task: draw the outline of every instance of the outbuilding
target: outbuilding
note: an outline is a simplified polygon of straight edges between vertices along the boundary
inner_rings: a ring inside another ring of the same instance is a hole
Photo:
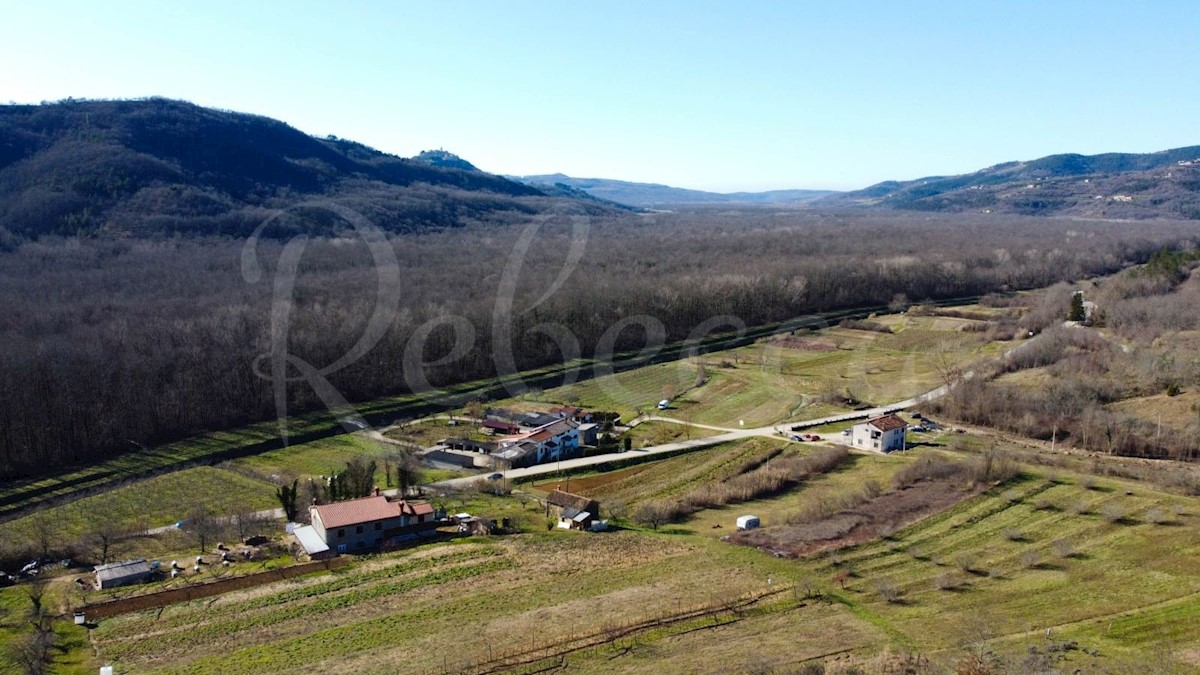
[[[760,521],[758,517],[753,515],[745,515],[737,517],[736,526],[738,530],[746,530],[757,529],[760,525]]]
[[[131,560],[101,565],[94,568],[96,579],[96,588],[102,590],[122,586],[144,583],[150,579],[153,573],[149,564],[145,558],[140,558]]]
[[[321,560],[331,558],[335,555],[327,544],[310,524],[294,528],[293,535],[298,543],[311,560]]]

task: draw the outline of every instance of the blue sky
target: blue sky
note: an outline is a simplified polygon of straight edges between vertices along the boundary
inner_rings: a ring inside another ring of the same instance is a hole
[[[275,117],[315,135],[337,134],[402,156],[443,146],[491,172],[515,174],[560,172],[722,190],[804,187],[857,188],[886,179],[971,171],[995,163],[1061,152],[1152,151],[1200,143],[1200,74],[1200,2],[759,2],[453,3],[346,2],[9,2],[3,3],[4,29],[0,45],[0,102],[162,96]]]

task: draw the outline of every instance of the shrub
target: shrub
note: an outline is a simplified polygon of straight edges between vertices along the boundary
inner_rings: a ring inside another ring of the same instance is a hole
[[[1057,556],[1061,558],[1072,558],[1077,554],[1073,544],[1069,539],[1061,538],[1054,541],[1052,545],[1052,549]]]
[[[1020,542],[1025,540],[1025,535],[1019,530],[1015,528],[1008,528],[1003,531],[1003,537],[1009,541]]]
[[[1041,511],[1056,510],[1057,507],[1049,498],[1043,497],[1036,500],[1033,506],[1035,511]]]
[[[1085,489],[1090,490],[1094,490],[1098,488],[1098,484],[1094,476],[1087,475],[1082,477],[1079,482],[1079,485]]]
[[[952,477],[964,473],[965,465],[942,456],[932,455],[923,456],[901,468],[893,475],[892,482],[894,488],[903,489],[923,480],[932,480]]]
[[[926,560],[929,558],[925,551],[916,545],[908,546],[907,554],[914,559],[919,560]]]
[[[1040,561],[1038,553],[1032,549],[1028,549],[1023,551],[1020,557],[1020,562],[1023,567],[1028,568],[1034,568],[1038,566]]]
[[[1007,452],[992,446],[975,458],[971,467],[971,478],[976,482],[1005,482],[1016,476],[1019,472],[1018,466],[1012,461]],[[1012,499],[1007,492],[1005,498],[1011,501],[1018,501],[1020,496],[1013,493]]]
[[[955,557],[955,565],[964,572],[970,573],[975,571],[977,560],[974,556],[968,553],[962,553]]]
[[[875,479],[869,479],[863,483],[862,490],[864,497],[869,500],[877,498],[882,492],[882,487]]]
[[[882,578],[875,581],[874,586],[876,591],[879,596],[889,603],[896,603],[900,602],[902,594],[895,582],[887,578]]]
[[[1114,502],[1108,502],[1103,505],[1100,510],[1101,515],[1108,523],[1117,523],[1123,520],[1127,513],[1126,509],[1121,505]]]
[[[839,326],[848,329],[860,330],[877,332],[889,334],[893,332],[889,326],[875,321],[846,319],[840,322]]]
[[[941,573],[935,577],[934,582],[933,581],[935,589],[945,591],[955,590],[958,586],[958,583],[952,575],[948,573]]]
[[[1144,516],[1144,520],[1148,523],[1159,525],[1170,523],[1170,517],[1166,512],[1159,508],[1156,507],[1148,509]]]
[[[1091,512],[1091,504],[1086,500],[1079,500],[1071,506],[1071,512],[1077,515],[1086,515]]]

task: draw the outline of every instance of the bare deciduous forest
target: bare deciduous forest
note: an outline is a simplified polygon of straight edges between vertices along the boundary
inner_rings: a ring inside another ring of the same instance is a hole
[[[495,326],[499,283],[525,225],[480,225],[393,237],[391,242],[402,271],[399,309],[378,345],[328,378],[350,402],[403,392],[420,379],[404,368],[406,349],[426,362],[422,376],[434,387],[496,374],[497,334],[511,336],[513,363],[519,370],[562,360],[560,326],[572,335],[586,357],[619,320],[644,313],[662,322],[668,340],[682,339],[711,316],[732,315],[752,326],[837,308],[888,304],[901,296],[916,301],[1039,287],[1115,271],[1133,262],[1144,262],[1161,247],[1190,248],[1196,235],[1194,224],[1159,221],[1130,224],[994,217],[775,211],[765,209],[736,212],[699,211],[593,219],[581,261],[555,293],[528,312],[568,264],[572,225],[549,219],[536,234],[520,268],[510,327]],[[43,237],[0,255],[0,341],[0,477],[13,478],[206,430],[226,428],[273,416],[272,384],[255,373],[256,359],[269,352],[272,269],[286,242],[259,241],[257,258],[269,269],[256,284],[242,277],[243,239],[64,240]],[[288,352],[320,368],[350,351],[376,307],[377,274],[365,244],[355,238],[309,239],[290,304]],[[289,410],[296,412],[320,406],[309,386],[289,386]],[[615,336],[615,350],[641,348],[646,332],[632,325]],[[1119,326],[1123,310],[1113,306],[1109,320]]]
[[[1043,339],[1032,348],[998,365],[988,377],[963,382],[934,407],[965,421],[997,427],[1029,437],[1107,454],[1190,460],[1200,454],[1197,432],[1200,428],[1200,410],[1193,408],[1190,420],[1168,425],[1112,408],[1113,404],[1141,397],[1175,397],[1200,385],[1200,363],[1195,356],[1196,330],[1200,328],[1200,318],[1194,310],[1200,291],[1200,278],[1193,274],[1195,254],[1158,252],[1147,265],[1086,286],[1085,295],[1096,307],[1088,323],[1108,330],[1103,332],[1062,325],[1076,288],[1063,283],[1050,288],[1025,319],[1027,328],[1046,331]],[[1037,386],[1024,386],[1005,380],[1002,376],[1023,371],[1033,372]]]

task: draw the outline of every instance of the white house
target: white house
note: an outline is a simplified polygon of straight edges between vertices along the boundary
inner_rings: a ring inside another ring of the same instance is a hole
[[[513,467],[526,466],[556,461],[577,455],[580,447],[579,424],[569,418],[555,421],[531,432],[501,440],[495,456],[508,462]]]
[[[852,427],[851,434],[851,445],[856,448],[875,450],[881,452],[888,452],[896,450],[904,450],[906,446],[906,439],[907,423],[894,414],[889,414],[867,420]]]

